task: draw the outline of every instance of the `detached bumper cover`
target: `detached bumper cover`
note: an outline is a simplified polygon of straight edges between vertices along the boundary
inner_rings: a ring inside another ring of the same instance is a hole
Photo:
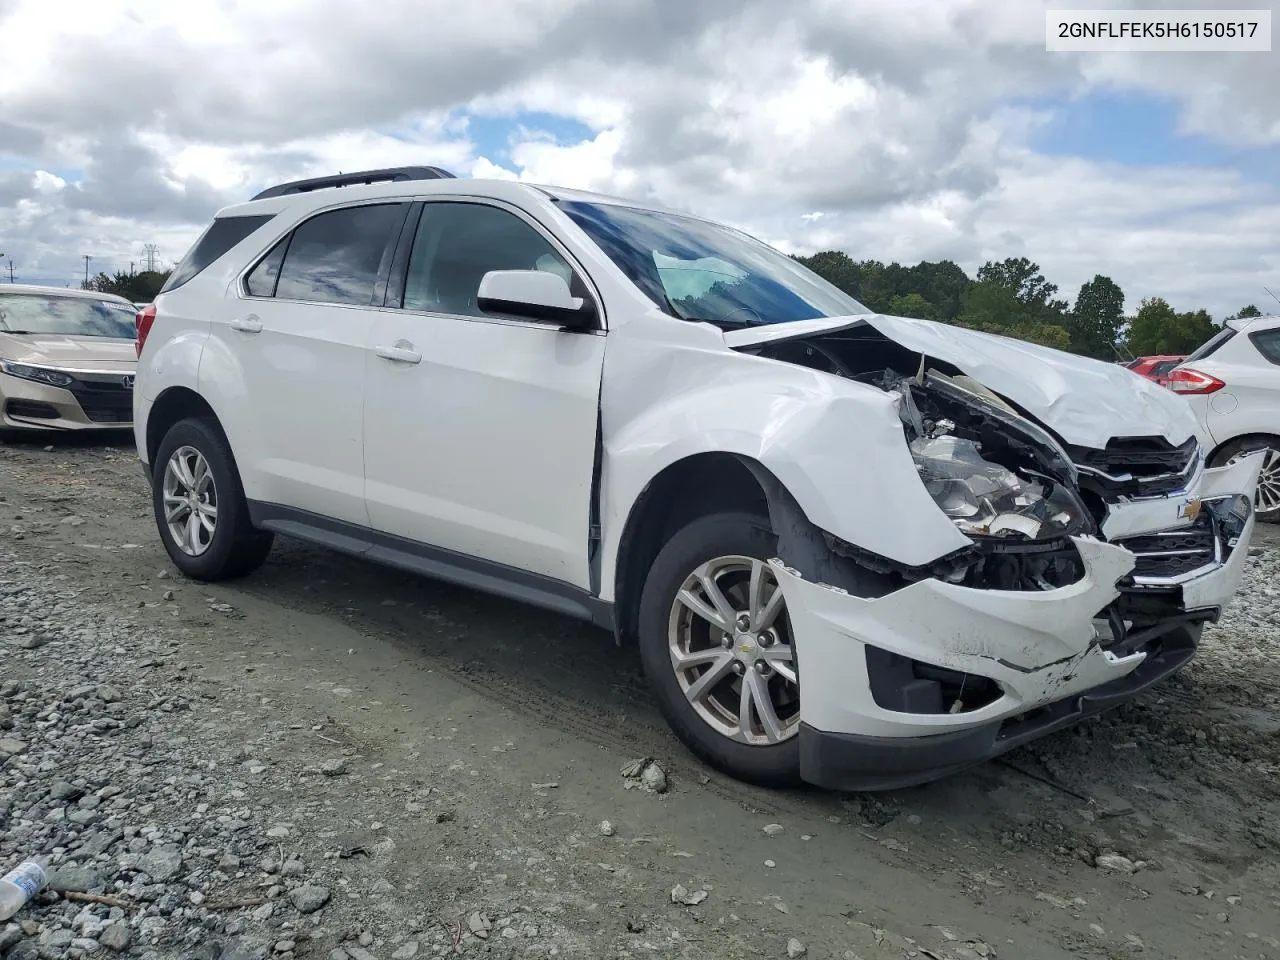
[[[801,773],[811,783],[841,789],[885,789],[923,782],[979,762],[1127,700],[1184,666],[1194,655],[1204,621],[1214,620],[1240,583],[1254,520],[1246,502],[1247,521],[1223,548],[1222,562],[1158,591],[1156,620],[1116,629],[1117,610],[1140,591],[1131,584],[1136,555],[1123,547],[1091,538],[1074,538],[1085,572],[1075,584],[1041,591],[982,590],[926,579],[872,600],[823,584],[805,580],[778,559],[771,563],[787,601],[801,682]],[[911,712],[875,696],[871,664],[884,655],[907,659],[924,667],[979,680],[992,694],[947,709]],[[1204,471],[1203,497],[1251,496],[1259,465],[1250,458],[1222,470]]]
[[[822,732],[804,723],[799,733],[801,775],[806,781],[830,789],[857,791],[896,789],[916,785],[971,767],[1048,734],[1122,704],[1185,666],[1195,655],[1202,627],[1187,624],[1164,636],[1157,652],[1147,656],[1131,673],[1089,691],[1051,703],[1015,719],[927,737],[905,738],[870,737],[853,734]]]

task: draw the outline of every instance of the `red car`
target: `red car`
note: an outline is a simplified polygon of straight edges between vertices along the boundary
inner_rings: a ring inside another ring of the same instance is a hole
[[[1184,355],[1161,355],[1140,357],[1126,364],[1129,369],[1163,386],[1168,386],[1168,374],[1180,363],[1185,359]]]

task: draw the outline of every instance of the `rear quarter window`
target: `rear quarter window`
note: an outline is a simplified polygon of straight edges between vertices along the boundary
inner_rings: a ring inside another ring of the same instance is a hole
[[[261,215],[229,216],[215,219],[187,253],[163,286],[161,292],[168,292],[188,282],[248,236],[273,218],[274,214]]]
[[[1195,351],[1184,359],[1183,363],[1189,363],[1206,358],[1218,350],[1238,332],[1230,327],[1225,327]]]
[[[1260,331],[1248,335],[1251,341],[1265,359],[1274,364],[1280,365],[1280,328],[1270,330]]]

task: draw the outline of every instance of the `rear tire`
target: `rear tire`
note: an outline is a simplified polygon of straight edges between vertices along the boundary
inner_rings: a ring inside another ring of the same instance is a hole
[[[158,448],[152,467],[153,507],[158,530],[169,557],[183,574],[197,580],[211,582],[241,577],[257,569],[265,561],[273,542],[273,534],[253,528],[236,463],[225,438],[217,427],[204,419],[182,419],[168,430]]]
[[[766,519],[748,512],[711,514],[692,521],[666,542],[650,569],[640,598],[639,642],[642,661],[659,706],[678,738],[704,762],[738,779],[772,788],[800,784],[799,732],[799,688],[789,622],[779,592],[774,610],[767,600],[778,587],[766,562],[776,554],[776,539]],[[725,611],[734,615],[733,623],[714,611],[715,599],[728,602]],[[717,586],[719,597],[711,600],[703,586],[709,581]],[[771,717],[767,722],[758,705],[763,701]],[[692,591],[693,607],[679,599]]]
[[[1210,461],[1210,466],[1217,467],[1225,465],[1247,453],[1260,450],[1264,451],[1264,461],[1254,502],[1257,520],[1263,522],[1280,523],[1280,437],[1258,435],[1239,438],[1229,442],[1215,452]]]

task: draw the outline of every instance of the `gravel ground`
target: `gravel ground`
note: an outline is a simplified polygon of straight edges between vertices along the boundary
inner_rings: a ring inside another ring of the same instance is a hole
[[[145,489],[131,450],[68,440],[0,446],[0,869],[37,854],[51,862],[51,887],[0,930],[4,960],[75,957],[386,960],[437,956],[933,958],[1280,958],[1280,536],[1270,527],[1257,539],[1241,595],[1188,670],[1136,703],[966,774],[915,790],[868,796],[754,790],[707,772],[669,737],[647,698],[633,651],[617,651],[602,634],[570,621],[284,541],[254,578],[215,587],[185,581],[169,568],[150,519]]]

